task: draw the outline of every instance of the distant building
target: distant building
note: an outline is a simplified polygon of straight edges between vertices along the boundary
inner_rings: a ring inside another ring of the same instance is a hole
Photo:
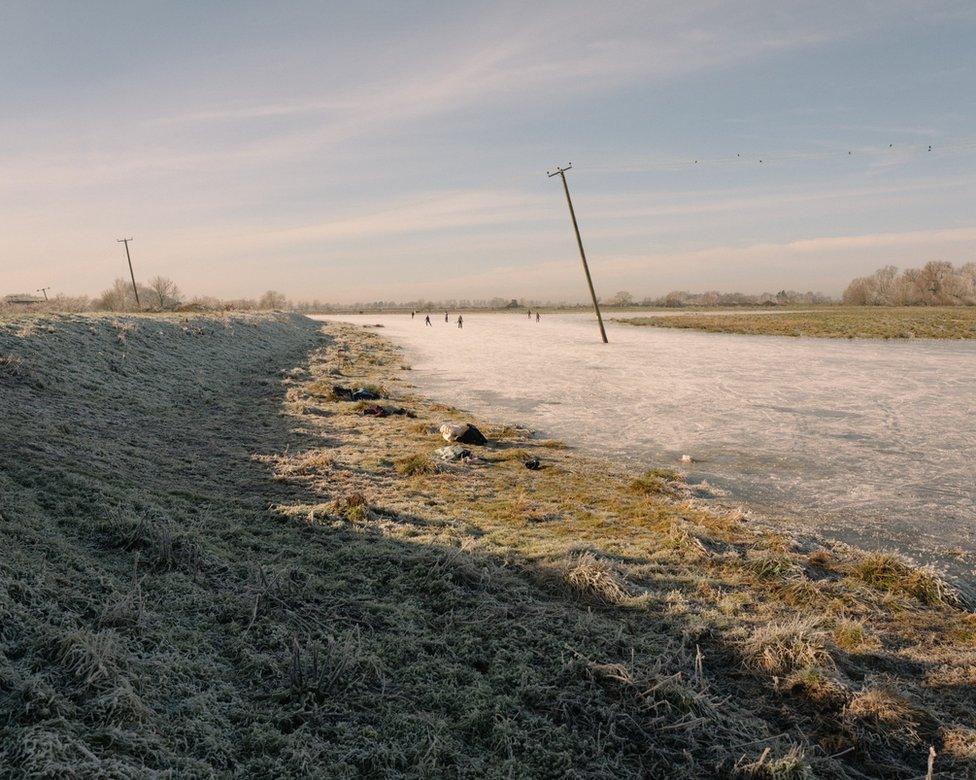
[[[22,294],[11,294],[6,296],[2,299],[4,304],[19,305],[29,305],[37,303],[41,303],[45,300],[40,297],[24,293]]]
[[[511,301],[507,304],[506,308],[512,309],[519,308],[519,304],[517,300],[518,299],[511,299]]]

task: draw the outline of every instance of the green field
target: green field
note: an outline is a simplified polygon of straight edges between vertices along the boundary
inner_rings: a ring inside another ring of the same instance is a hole
[[[726,313],[699,311],[648,317],[619,317],[614,320],[628,325],[693,329],[711,332],[799,337],[897,339],[925,338],[930,339],[976,339],[976,307],[855,307],[831,306],[811,310],[805,309],[784,312],[761,310]]]

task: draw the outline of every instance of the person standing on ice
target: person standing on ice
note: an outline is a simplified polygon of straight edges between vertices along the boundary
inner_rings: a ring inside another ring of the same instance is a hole
[[[432,326],[432,325],[429,314],[425,316],[425,326]]]
[[[449,317],[448,312],[445,311],[444,319],[445,323],[449,322]]]
[[[411,319],[414,319],[416,311],[412,311],[411,314]]]
[[[457,328],[462,330],[463,326],[463,319],[461,315],[459,314],[457,321]]]
[[[537,310],[536,315],[536,321],[537,323],[540,322],[541,318],[539,313]]]

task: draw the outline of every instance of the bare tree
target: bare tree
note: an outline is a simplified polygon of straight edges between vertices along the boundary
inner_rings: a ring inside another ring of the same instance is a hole
[[[150,280],[149,287],[160,309],[166,309],[177,305],[179,301],[180,293],[179,289],[173,280],[157,275]]]
[[[842,298],[843,303],[850,305],[867,305],[872,295],[871,288],[871,280],[867,277],[857,277],[849,283],[843,293]]]
[[[135,308],[135,299],[131,286],[127,280],[117,278],[111,287],[102,292],[100,296],[94,300],[94,307],[99,310],[118,311]]]
[[[921,301],[928,305],[934,305],[951,304],[954,270],[952,264],[944,261],[929,261],[921,270],[919,281],[919,290]]]
[[[263,294],[259,301],[259,308],[264,309],[281,310],[288,307],[288,302],[286,297],[282,293],[270,290]]]
[[[705,306],[715,306],[719,304],[721,299],[721,294],[717,291],[706,291],[701,296],[701,303]]]
[[[962,266],[959,270],[959,275],[967,304],[972,305],[976,304],[976,262],[971,262]]]
[[[619,291],[613,295],[607,303],[610,306],[629,306],[633,304],[633,297],[628,291]]]
[[[880,269],[870,276],[856,278],[848,286],[843,295],[843,303],[858,305],[976,305],[976,264],[970,263],[956,270],[950,262],[931,261],[921,268],[906,268],[900,275],[895,267],[889,266]]]
[[[682,307],[684,304],[686,293],[679,291],[672,291],[667,293],[664,299],[664,306],[671,308],[675,308]]]
[[[895,266],[889,265],[875,271],[873,277],[874,281],[875,292],[879,305],[891,300],[898,275],[898,270]]]

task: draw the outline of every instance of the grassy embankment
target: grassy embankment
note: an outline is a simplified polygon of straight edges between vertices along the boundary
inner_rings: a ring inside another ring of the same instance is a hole
[[[617,317],[616,322],[638,326],[682,328],[724,333],[830,338],[906,339],[915,338],[942,339],[976,339],[976,307],[857,307],[839,306],[818,308],[812,311],[780,312],[756,311],[726,314],[702,312],[646,317]]]
[[[248,775],[355,774],[833,777],[924,775],[930,744],[937,749],[936,770],[955,776],[976,772],[976,620],[933,575],[897,560],[757,529],[740,513],[703,508],[666,470],[636,476],[533,438],[524,430],[483,426],[493,441],[476,463],[435,464],[436,423],[465,416],[410,393],[398,352],[373,332],[290,317],[26,317],[0,326],[0,773],[60,776],[239,773]],[[333,398],[332,385],[377,385],[394,415],[362,417],[363,404]],[[522,467],[529,454],[543,459],[539,472]]]

